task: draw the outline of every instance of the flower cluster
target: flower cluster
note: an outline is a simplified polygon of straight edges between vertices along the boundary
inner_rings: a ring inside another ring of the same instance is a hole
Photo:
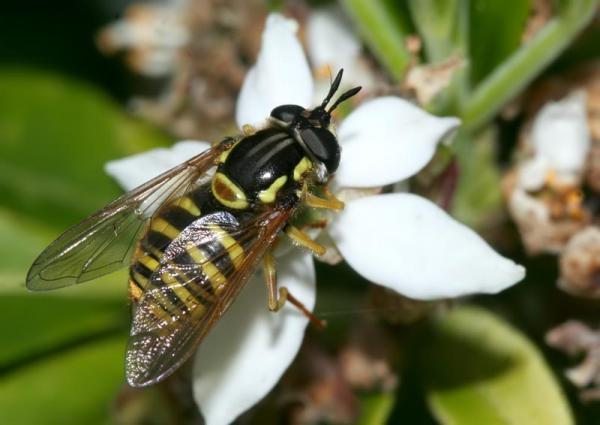
[[[364,101],[339,124],[337,135],[342,149],[342,160],[333,184],[337,192],[346,188],[361,189],[354,193],[371,195],[348,198],[343,212],[331,216],[326,231],[347,263],[368,280],[413,298],[427,300],[501,291],[522,279],[525,269],[498,254],[473,231],[452,219],[448,214],[427,199],[408,193],[384,193],[369,189],[392,185],[416,174],[431,160],[438,144],[461,124],[457,118],[432,116],[401,97],[387,96]],[[298,352],[308,320],[291,306],[285,306],[277,315],[266,310],[266,295],[258,274],[248,282],[242,294],[197,351],[194,369],[194,395],[208,425],[229,423],[262,398],[272,389]],[[291,103],[311,107],[318,96],[312,70],[296,35],[298,23],[273,13],[267,18],[257,62],[246,75],[237,103],[236,118],[239,126],[247,124],[262,126],[274,106]],[[128,189],[208,148],[208,142],[179,142],[170,149],[161,149],[137,155],[107,164],[106,171]],[[316,296],[315,276],[312,255],[296,248],[277,258],[279,286],[285,286],[310,309],[314,308]],[[337,67],[353,65],[346,62],[355,60],[352,48],[342,50],[345,56],[334,63],[335,51],[315,52],[309,56],[332,62]],[[324,28],[331,28],[318,20],[312,25]]]

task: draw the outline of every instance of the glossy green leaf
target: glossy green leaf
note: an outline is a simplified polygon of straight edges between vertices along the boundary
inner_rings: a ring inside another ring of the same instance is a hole
[[[0,424],[69,425],[89,425],[110,423],[109,419],[113,401],[124,380],[123,361],[126,338],[119,336],[104,339],[70,349],[50,357],[46,357],[33,364],[4,375],[0,383]]]
[[[41,222],[59,225],[63,227],[76,222],[88,214],[100,208],[120,194],[120,190],[102,170],[106,161],[165,144],[167,140],[162,134],[126,116],[121,107],[97,90],[85,84],[50,74],[17,68],[0,69],[0,180],[1,206],[37,219]]]
[[[459,176],[455,195],[452,204],[452,214],[460,221],[476,229],[486,227],[490,220],[496,219],[503,206],[500,186],[501,182],[501,176],[496,163],[496,132],[490,127],[475,137],[456,140],[453,146],[457,149],[457,158],[459,166]]]
[[[68,346],[119,330],[126,331],[129,325],[129,317],[126,299],[120,302],[58,297],[30,293],[22,295],[4,295],[0,297],[0,309],[5,320],[0,321],[0,335],[2,335],[2,350],[0,350],[0,370],[5,371],[34,362],[42,356],[51,354]]]
[[[472,425],[506,425],[535,424],[554,425],[573,424],[573,418],[566,400],[556,380],[538,350],[526,337],[494,315],[480,308],[468,307],[457,307],[435,323],[424,354],[422,367],[428,378],[428,403],[441,424]]]
[[[522,45],[479,84],[472,94],[461,107],[460,115],[465,130],[471,130],[479,128],[492,118],[505,104],[520,92],[553,60],[570,45],[579,32],[586,26],[595,15],[599,4],[599,0],[569,0],[560,2],[561,7],[558,8],[558,15],[553,17],[535,36]]]
[[[456,70],[448,87],[436,95],[429,104],[424,106],[434,113],[444,115],[455,115],[463,99],[468,96],[470,88],[468,82],[468,42],[469,12],[468,3],[464,0],[407,0],[412,18],[418,31],[418,35],[423,39],[425,63],[431,64],[443,62],[451,57],[465,58],[465,66]]]
[[[469,5],[469,55],[471,80],[474,84],[480,81],[515,50],[521,42],[531,6],[531,0],[515,0],[508,2],[501,0],[470,0]]]
[[[0,248],[0,291],[11,290],[25,291],[24,286],[27,270],[37,255],[51,239],[59,234],[60,230],[50,226],[44,226],[32,220],[27,219],[15,212],[0,208]]]
[[[423,39],[427,62],[432,63],[442,61],[452,54],[465,53],[468,24],[468,10],[467,3],[463,0],[408,0],[411,14],[419,34]]]
[[[393,409],[395,401],[395,397],[394,393],[378,393],[376,394],[370,394],[361,397],[361,413],[356,423],[359,425],[385,425]]]
[[[19,213],[0,208],[0,238],[3,242],[0,246],[0,294],[28,295],[25,285],[27,271],[36,257],[48,243],[61,234],[63,230],[58,226],[49,226],[28,218]],[[59,296],[89,298],[109,298],[122,301],[127,299],[127,280],[126,271],[123,270],[84,284],[49,292],[52,296]]]
[[[397,79],[401,79],[410,62],[410,54],[407,49],[405,43],[406,30],[400,18],[394,13],[395,9],[385,0],[342,0],[342,3],[350,16],[356,24],[366,43],[388,71],[390,75]]]

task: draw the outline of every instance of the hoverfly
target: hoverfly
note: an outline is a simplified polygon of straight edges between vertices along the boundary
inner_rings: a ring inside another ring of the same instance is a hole
[[[358,93],[360,86],[347,91],[326,109],[339,87],[344,70],[340,70],[322,104],[311,110],[295,105],[282,105],[273,109],[265,127],[258,130],[246,127],[243,135],[226,138],[211,148],[122,196],[68,230],[46,248],[34,262],[27,276],[27,287],[31,290],[50,290],[91,280],[129,265],[129,292],[134,306],[131,332],[126,355],[126,377],[130,386],[139,387],[156,383],[173,373],[194,351],[216,322],[227,310],[262,259],[268,292],[268,309],[278,311],[288,300],[313,320],[317,320],[284,288],[277,288],[273,251],[277,239],[285,233],[297,244],[322,255],[326,250],[290,222],[300,206],[339,209],[344,205],[326,190],[328,179],[339,167],[340,147],[331,127],[331,112],[342,102]]]

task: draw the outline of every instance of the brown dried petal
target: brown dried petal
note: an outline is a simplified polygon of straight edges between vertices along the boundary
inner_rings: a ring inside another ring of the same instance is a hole
[[[566,246],[560,258],[560,268],[561,276],[559,282],[559,286],[563,289],[573,294],[587,296],[596,297],[600,296],[600,228],[589,226],[573,236]]]
[[[463,57],[459,56],[452,56],[439,63],[430,65],[415,66],[410,69],[408,73],[404,84],[406,89],[414,91],[419,104],[424,105],[428,103],[438,94],[449,85],[456,71],[464,67],[465,61]]]
[[[307,340],[291,370],[285,376],[279,395],[280,403],[284,404],[289,413],[290,424],[298,424],[319,423],[323,422],[344,424],[353,422],[358,414],[359,408],[358,400],[343,376],[335,358],[323,350],[317,345]]]
[[[391,342],[396,340],[390,337],[378,323],[364,320],[354,327],[349,343],[341,349],[338,357],[341,370],[346,381],[354,388],[367,391],[394,391],[398,384],[398,377],[392,367],[393,362],[398,356],[396,346]]]
[[[600,356],[600,331],[591,329],[586,325],[577,321],[571,320],[549,331],[546,335],[546,341],[548,345],[561,350],[572,356],[583,352],[585,355],[584,359],[578,366],[568,369],[565,373],[566,377],[576,386],[579,388],[589,387],[580,392],[580,396],[583,401],[591,401],[597,399],[600,394]]]

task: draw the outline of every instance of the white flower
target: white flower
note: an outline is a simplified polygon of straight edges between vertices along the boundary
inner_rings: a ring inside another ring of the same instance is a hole
[[[430,201],[408,193],[394,193],[365,197],[347,202],[345,210],[335,217],[328,229],[342,255],[353,268],[368,279],[413,298],[428,299],[455,297],[475,293],[495,293],[521,280],[525,269],[494,252],[476,233],[454,220]],[[197,350],[194,371],[194,394],[208,425],[229,423],[265,396],[274,386],[294,358],[302,341],[307,319],[288,304],[276,315],[266,309],[266,291],[260,275],[248,281],[242,295]],[[441,118],[430,115],[404,100],[394,97],[384,97],[367,102],[355,109],[340,125],[338,136],[342,149],[342,161],[336,177],[338,187],[368,187],[388,185],[414,175],[428,163],[442,137],[460,124],[456,118]],[[262,123],[275,105],[291,103],[312,107],[313,83],[309,66],[295,34],[297,24],[276,14],[268,18],[257,64],[249,71],[238,100],[237,118],[239,125]],[[315,302],[315,274],[310,253],[297,249],[278,259],[278,285],[286,287],[311,310]],[[137,175],[158,164],[155,153],[149,152],[107,164],[107,171],[129,190],[139,182]],[[179,144],[170,150],[161,152],[162,167],[174,166],[186,159],[192,152],[181,153]],[[196,142],[196,154],[207,148],[209,144]]]
[[[133,69],[145,75],[152,77],[162,77],[170,74],[176,65],[178,50],[189,41],[189,32],[185,25],[185,8],[187,4],[187,0],[176,0],[167,2],[148,4],[134,4],[128,7],[123,18],[113,22],[101,30],[98,37],[98,44],[101,50],[107,53],[111,53],[122,50],[128,50],[127,57],[128,62]]]
[[[521,166],[519,183],[525,190],[534,191],[541,189],[545,184],[549,174],[553,173],[560,184],[567,185],[576,185],[581,178],[585,164],[591,145],[591,138],[587,120],[586,103],[587,96],[585,91],[579,90],[573,92],[567,97],[559,101],[547,103],[538,113],[533,123],[531,141],[533,156]]]
[[[320,103],[329,90],[331,76],[341,69],[345,71],[340,91],[360,85],[367,90],[374,86],[375,79],[367,63],[363,58],[361,41],[356,37],[354,28],[341,8],[336,5],[312,10],[307,18],[306,31],[307,52],[311,62],[315,79],[315,90],[313,98],[314,105]]]
[[[575,90],[562,100],[545,104],[534,118],[532,128],[523,147],[529,155],[505,178],[509,212],[517,224],[526,248],[531,253],[547,252],[552,253],[560,253],[569,237],[589,222],[589,216],[582,204],[583,198],[580,188],[591,147],[591,138],[587,117],[585,91]]]

